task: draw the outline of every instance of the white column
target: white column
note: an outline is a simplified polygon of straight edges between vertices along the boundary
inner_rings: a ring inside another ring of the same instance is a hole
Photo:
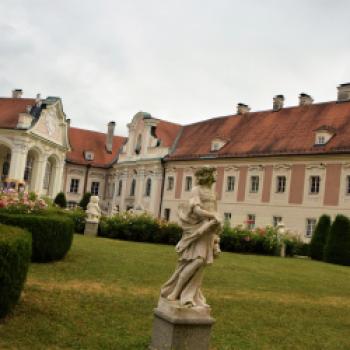
[[[121,212],[126,210],[125,201],[127,186],[128,174],[128,170],[126,169],[125,168],[122,172],[121,178],[122,182],[122,190],[120,198],[120,210]]]
[[[145,170],[144,168],[140,168],[138,171],[136,178],[136,184],[135,203],[135,207],[141,205],[143,208],[144,206],[142,202],[143,202],[144,191],[145,179],[146,179],[145,174]]]
[[[19,181],[23,181],[24,177],[24,172],[26,164],[27,158],[28,149],[26,144],[22,143],[16,143],[13,148],[11,154],[11,161],[10,166],[9,177],[10,179],[14,179]]]
[[[52,198],[56,198],[55,197],[60,191],[62,191],[63,177],[64,163],[63,161],[59,161],[53,168],[54,168],[54,181],[52,193]]]
[[[37,169],[36,176],[34,180],[35,181],[34,186],[34,192],[38,194],[39,196],[43,194],[43,185],[45,173],[46,169],[47,157],[46,155],[41,155],[37,161]]]
[[[151,200],[150,210],[152,214],[156,217],[158,217],[159,212],[160,200],[162,188],[162,169],[160,168],[155,169],[155,170],[154,176],[153,174],[152,179]]]

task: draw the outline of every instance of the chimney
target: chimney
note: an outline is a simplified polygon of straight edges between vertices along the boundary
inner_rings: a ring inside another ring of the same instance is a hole
[[[41,94],[39,92],[36,96],[35,103],[36,101],[36,106],[39,107],[41,106],[42,102],[41,98]]]
[[[249,112],[250,110],[249,106],[245,104],[241,103],[238,103],[237,106],[237,114],[239,115],[243,115]]]
[[[339,102],[345,101],[349,101],[350,99],[350,83],[343,83],[345,84],[341,84],[337,87],[338,91],[338,98],[337,98]]]
[[[313,102],[313,98],[309,95],[305,93],[301,93],[299,96],[299,106],[303,106],[312,104]]]
[[[113,139],[115,127],[115,123],[116,122],[112,121],[108,123],[108,129],[106,137],[106,149],[108,153],[112,153],[113,143]]]
[[[15,89],[13,90],[12,91],[12,98],[21,98],[23,93],[23,90],[21,89]]]
[[[278,111],[283,108],[284,104],[284,95],[277,95],[273,97],[273,111]]]

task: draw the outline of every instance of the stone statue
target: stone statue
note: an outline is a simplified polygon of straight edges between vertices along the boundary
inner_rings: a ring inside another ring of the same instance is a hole
[[[284,241],[284,237],[286,233],[286,231],[285,224],[282,222],[284,221],[280,221],[277,226],[277,231],[279,235],[279,239],[281,244],[280,251],[280,255],[281,257],[285,257],[286,253],[286,246]]]
[[[97,196],[92,196],[91,195],[89,204],[87,206],[86,215],[87,213],[86,221],[90,223],[99,223],[99,220],[101,216],[101,210],[98,203],[99,203],[99,197]]]
[[[201,291],[201,287],[204,269],[207,265],[212,264],[213,260],[220,253],[219,242],[219,234],[222,228],[222,221],[217,212],[217,206],[215,190],[213,185],[215,181],[214,174],[215,168],[204,167],[196,171],[196,186],[193,188],[189,202],[184,205],[179,206],[178,214],[183,231],[183,235],[176,247],[176,251],[179,256],[177,268],[169,280],[161,287],[161,297],[170,302],[177,302],[180,306],[184,306],[188,308],[197,307],[208,307]]]

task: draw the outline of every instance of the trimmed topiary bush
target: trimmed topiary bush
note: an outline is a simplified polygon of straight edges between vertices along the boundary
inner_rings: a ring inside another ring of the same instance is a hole
[[[72,219],[65,215],[60,216],[55,214],[40,215],[38,214],[12,214],[0,211],[0,223],[22,227],[32,233],[32,260],[38,262],[45,262],[62,259],[66,255],[70,248],[73,240],[74,226]]]
[[[63,192],[59,192],[56,196],[54,200],[54,203],[60,207],[62,208],[66,208],[67,206],[67,202],[65,194]]]
[[[91,194],[90,192],[86,192],[83,196],[79,204],[80,207],[84,210],[88,209],[87,208],[87,206],[90,200]]]
[[[20,297],[26,278],[30,261],[32,244],[31,239],[31,235],[27,232],[19,228],[0,224],[0,318],[6,316],[13,308],[17,303]]]
[[[80,208],[75,208],[65,212],[64,214],[66,215],[72,219],[74,224],[74,232],[76,233],[80,233],[80,234],[84,233],[85,225],[85,221],[86,213]]]
[[[350,220],[346,216],[338,214],[336,217],[331,227],[325,247],[324,254],[324,260],[328,262],[344,265],[350,266]]]
[[[324,250],[331,226],[331,219],[329,215],[322,215],[319,219],[312,237],[310,245],[310,256],[312,259],[319,260],[323,260],[324,254]]]

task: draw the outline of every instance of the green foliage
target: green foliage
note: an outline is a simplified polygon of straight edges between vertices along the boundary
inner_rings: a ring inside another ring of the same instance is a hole
[[[23,230],[19,228],[3,225],[1,223],[0,228],[0,318],[4,317],[11,311],[18,301],[26,278],[31,256],[31,235]]]
[[[325,247],[324,254],[324,260],[328,262],[344,265],[350,266],[350,220],[346,216],[338,214],[336,217],[331,227]]]
[[[66,197],[64,193],[63,192],[59,192],[56,196],[54,200],[54,203],[60,207],[62,208],[66,208],[67,204]]]
[[[124,213],[113,216],[114,217],[102,218],[100,225],[100,235],[105,237],[114,238],[132,241],[161,243],[166,244],[176,244],[182,235],[182,230],[180,226],[174,223],[170,223],[158,220],[148,214],[137,215],[129,213]]]
[[[86,192],[83,196],[79,204],[80,207],[84,210],[88,209],[87,208],[87,206],[90,200],[91,194],[90,192]]]
[[[35,201],[37,198],[37,196],[35,192],[30,192],[28,195],[28,199],[32,201]]]
[[[324,252],[325,245],[328,237],[331,225],[331,219],[329,215],[322,215],[319,219],[312,237],[310,245],[310,255],[312,259],[319,260],[323,260]]]
[[[86,215],[85,211],[80,208],[76,208],[66,211],[64,211],[64,214],[71,218],[74,224],[74,232],[77,233],[84,233],[85,223],[85,219]]]
[[[71,219],[65,215],[59,215],[54,213],[40,214],[15,214],[0,210],[0,223],[22,227],[32,233],[32,260],[38,262],[44,262],[62,259],[68,252],[71,246],[73,238],[74,227],[72,219]]]

